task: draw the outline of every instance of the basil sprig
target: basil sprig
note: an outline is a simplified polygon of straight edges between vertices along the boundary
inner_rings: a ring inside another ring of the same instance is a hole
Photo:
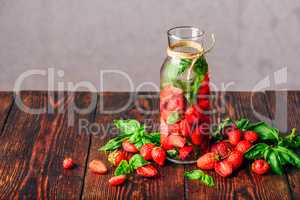
[[[210,176],[204,173],[202,170],[198,169],[197,170],[193,170],[188,172],[185,172],[184,175],[186,177],[190,180],[198,180],[204,184],[210,187],[214,186],[214,181],[213,177]]]
[[[129,161],[125,160],[122,160],[119,164],[117,168],[115,170],[114,175],[117,176],[122,175],[126,175],[130,174],[135,170],[140,167],[142,167],[149,164],[149,162],[144,160],[144,159],[141,155],[137,154],[136,154],[130,158]]]
[[[114,120],[114,125],[119,129],[121,133],[117,136],[110,140],[103,146],[98,150],[105,151],[111,151],[116,149],[119,148],[124,140],[128,140],[130,144],[131,143],[133,144],[139,149],[140,149],[142,145],[149,143],[153,143],[157,145],[160,145],[160,135],[158,132],[150,133],[146,133],[145,127],[140,124],[137,120],[129,119],[125,120]]]

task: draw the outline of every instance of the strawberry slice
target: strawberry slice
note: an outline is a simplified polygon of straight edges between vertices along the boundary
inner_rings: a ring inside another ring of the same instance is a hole
[[[135,146],[135,145],[128,142],[128,140],[124,140],[126,141],[123,141],[122,146],[124,150],[131,153],[135,153],[139,151],[138,150]]]
[[[107,168],[105,164],[102,161],[98,160],[92,160],[89,164],[89,168],[93,173],[104,174],[107,172]]]
[[[227,177],[231,175],[233,171],[233,169],[232,164],[227,161],[228,160],[223,160],[223,161],[216,163],[215,167],[215,171],[221,176],[223,177]]]
[[[182,160],[186,160],[186,159],[192,151],[193,150],[192,146],[185,146],[179,149],[179,158]]]
[[[109,183],[111,186],[115,186],[123,184],[127,178],[126,175],[118,175],[120,176],[115,176],[109,179]]]
[[[147,165],[142,167],[137,168],[136,173],[141,176],[146,177],[153,177],[157,175],[158,173],[157,169],[153,166],[151,165]]]
[[[169,135],[168,138],[168,143],[176,147],[181,148],[186,144],[186,140],[185,138],[178,135]]]
[[[151,154],[153,161],[160,165],[161,166],[163,166],[165,163],[166,158],[166,154],[164,150],[163,149],[159,147],[156,147],[152,149]]]

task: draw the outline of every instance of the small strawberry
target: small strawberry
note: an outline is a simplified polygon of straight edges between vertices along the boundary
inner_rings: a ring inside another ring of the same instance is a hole
[[[169,141],[169,137],[167,136],[161,135],[160,141],[161,145],[164,150],[170,150],[174,149],[174,147]]]
[[[224,141],[221,141],[217,143],[213,145],[212,144],[211,151],[212,152],[217,153],[221,158],[222,159],[223,159],[229,156],[229,155],[232,151],[233,149],[232,145],[228,142]]]
[[[135,146],[135,145],[128,142],[128,140],[124,140],[126,141],[123,141],[122,146],[124,150],[131,153],[135,153],[139,151],[138,150]]]
[[[256,160],[252,163],[251,167],[252,171],[259,175],[261,175],[267,173],[269,171],[270,167],[267,161],[260,159],[261,160]]]
[[[244,139],[252,143],[258,140],[258,136],[259,137],[257,133],[253,131],[246,131],[244,134]]]
[[[184,119],[180,121],[180,125],[178,126],[180,126],[180,130],[181,134],[185,137],[187,137],[191,135],[191,131],[192,127],[188,122],[186,119]]]
[[[165,163],[166,158],[166,154],[164,150],[160,147],[156,147],[152,149],[151,154],[153,161],[160,165],[161,166],[163,166]]]
[[[240,131],[238,130],[233,130],[231,131],[230,131],[227,133],[228,137],[229,143],[235,146],[238,144],[241,139],[242,135]]]
[[[199,107],[203,110],[208,110],[210,108],[210,104],[209,99],[204,98],[206,99],[203,98],[201,99],[199,99],[198,102]]]
[[[216,153],[210,152],[211,153],[207,153],[201,156],[197,161],[197,166],[201,169],[205,170],[209,170],[214,169],[214,167],[216,163],[219,159],[219,157]]]
[[[74,163],[72,159],[73,158],[65,158],[63,162],[63,168],[66,169],[70,169],[74,167]]]
[[[232,164],[227,161],[228,160],[224,160],[222,161],[221,161],[217,163],[216,163],[215,167],[215,171],[221,176],[223,177],[227,177],[231,175],[233,171],[233,169]]]
[[[146,144],[141,147],[140,151],[140,155],[146,160],[150,160],[152,159],[151,152],[152,150],[155,146],[155,144],[149,143],[150,144]]]
[[[179,149],[179,158],[182,160],[186,160],[186,159],[192,151],[193,150],[192,146],[185,146]]]
[[[125,152],[124,151],[116,150],[112,152],[108,155],[108,161],[114,166],[118,166],[121,161],[124,160],[128,160],[128,159]]]
[[[200,114],[198,110],[198,109],[200,109],[195,106],[192,106],[188,108],[187,109],[185,113],[185,119],[186,119],[188,123],[193,124],[197,123],[199,120],[199,116]]]
[[[109,179],[109,182],[111,186],[115,186],[123,184],[127,178],[126,175],[118,175],[120,176],[115,176]]]
[[[250,142],[246,140],[243,140],[241,141],[237,144],[235,148],[236,150],[242,152],[240,153],[244,153],[247,152],[250,147],[251,149],[252,143],[250,143]]]
[[[89,168],[93,173],[104,174],[107,172],[107,168],[105,164],[102,161],[98,160],[92,160],[89,164]]]
[[[243,161],[244,158],[242,153],[238,151],[234,150],[226,159],[228,162],[232,164],[233,171],[234,170],[238,168],[242,165]]]
[[[168,143],[176,147],[181,148],[184,146],[186,142],[185,138],[178,135],[169,135],[168,138]]]
[[[198,127],[196,128],[195,129],[191,135],[191,139],[192,143],[196,145],[200,145],[203,141],[203,136],[200,131]]]
[[[141,176],[146,177],[153,177],[157,175],[158,173],[157,169],[154,166],[150,165],[145,165],[147,166],[140,167],[136,169],[136,173]]]

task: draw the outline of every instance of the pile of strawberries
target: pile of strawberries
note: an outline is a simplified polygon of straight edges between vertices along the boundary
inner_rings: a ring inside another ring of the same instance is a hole
[[[256,142],[259,138],[257,133],[252,131],[247,131],[243,132],[233,127],[232,130],[227,131],[226,136],[227,134],[227,140],[222,140],[217,143],[213,144],[209,152],[201,156],[197,161],[197,166],[201,169],[206,170],[210,170],[214,169],[217,173],[223,177],[228,177],[243,164],[244,158],[243,154]],[[260,175],[266,173],[270,168],[268,163],[264,160],[256,160],[252,165],[252,171]]]
[[[208,147],[209,138],[207,132],[208,132],[210,119],[208,115],[204,112],[210,109],[210,103],[208,97],[210,93],[208,82],[208,75],[206,75],[201,86],[198,91],[198,98],[195,104],[189,106],[185,97],[183,90],[170,85],[163,88],[160,93],[160,123],[161,143],[162,147],[166,150],[170,150],[176,148],[180,151],[188,152],[189,149],[191,153],[193,148],[189,145],[195,145],[199,147],[202,152],[207,151]],[[175,114],[179,116],[177,120],[170,123],[170,119]],[[189,156],[184,154],[184,156],[180,156],[180,159],[184,160]],[[180,149],[184,147],[183,151]]]

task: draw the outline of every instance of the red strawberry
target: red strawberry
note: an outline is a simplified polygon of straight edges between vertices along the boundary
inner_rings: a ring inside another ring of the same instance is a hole
[[[207,99],[201,98],[203,99],[199,99],[198,102],[199,107],[203,110],[208,110],[210,107],[210,103],[208,99]]]
[[[233,130],[231,131],[230,131],[227,133],[229,141],[232,145],[236,146],[239,142],[241,139],[242,135],[240,131],[238,130]]]
[[[198,145],[200,145],[203,141],[203,135],[202,135],[200,130],[198,126],[193,132],[191,136],[191,140],[193,144]]]
[[[267,161],[260,159],[262,160],[256,160],[252,163],[251,167],[252,171],[259,175],[261,175],[267,173],[269,171],[270,167]]]
[[[146,144],[141,147],[140,151],[140,155],[146,160],[150,160],[152,159],[151,152],[152,150],[155,146],[155,144],[153,144],[149,143],[151,144]]]
[[[107,168],[103,162],[99,160],[92,160],[89,164],[89,168],[93,173],[104,174],[107,172]]]
[[[205,170],[209,170],[214,169],[214,167],[219,158],[219,157],[216,153],[210,152],[211,153],[207,153],[201,156],[197,161],[197,166],[201,169]]]
[[[169,137],[167,136],[161,135],[160,141],[161,145],[164,150],[170,150],[174,148],[174,147],[169,141]]]
[[[128,159],[125,152],[124,151],[116,150],[112,152],[108,155],[108,161],[114,166],[118,166],[121,161],[124,160],[128,160]]]
[[[181,148],[184,146],[186,142],[185,138],[178,135],[169,135],[168,138],[168,143],[176,147]]]
[[[179,95],[175,97],[168,100],[167,103],[166,109],[169,111],[183,111],[185,103],[184,102],[184,97],[181,95]]]
[[[135,146],[135,145],[128,142],[128,140],[124,140],[126,141],[123,141],[122,146],[124,150],[131,153],[135,153],[139,151],[138,150]]]
[[[185,160],[189,155],[192,151],[193,150],[192,146],[185,146],[179,149],[179,157],[181,160]]]
[[[241,141],[237,144],[235,148],[236,150],[242,152],[240,153],[244,153],[247,152],[250,147],[251,149],[252,143],[250,143],[250,142],[246,140],[243,140]]]
[[[230,163],[232,164],[232,166],[233,170],[234,170],[240,167],[242,164],[244,157],[243,159],[243,154],[241,152],[234,150],[227,158],[226,160]]]
[[[180,121],[180,125],[178,126],[180,126],[180,130],[181,134],[185,137],[187,137],[191,135],[191,131],[192,127],[188,122],[186,119],[184,119]]]
[[[187,109],[185,113],[185,119],[186,119],[188,123],[192,124],[196,124],[199,120],[200,114],[196,106],[192,106],[188,108]]]
[[[166,158],[166,154],[164,150],[163,149],[159,147],[156,147],[152,149],[151,154],[153,161],[160,165],[161,166],[163,166],[165,162]]]
[[[73,160],[71,159],[73,158],[65,158],[63,162],[63,168],[65,169],[69,169],[73,168],[74,164]]]
[[[148,177],[152,177],[157,175],[158,173],[157,169],[154,166],[150,165],[145,165],[147,166],[140,167],[136,169],[136,173],[141,176]]]
[[[227,177],[231,175],[233,171],[233,169],[232,164],[227,161],[228,160],[224,160],[222,161],[221,161],[217,163],[216,163],[215,167],[215,171],[221,176],[223,177]]]
[[[216,153],[223,159],[229,156],[229,154],[232,152],[232,148],[233,149],[231,144],[225,141],[221,141],[217,143],[213,145],[212,144],[211,151],[215,153]]]
[[[244,139],[252,143],[258,140],[258,136],[259,137],[257,133],[253,131],[246,131],[244,134]]]
[[[111,186],[115,186],[123,184],[127,178],[126,175],[118,175],[120,176],[115,176],[109,179],[109,182]]]

